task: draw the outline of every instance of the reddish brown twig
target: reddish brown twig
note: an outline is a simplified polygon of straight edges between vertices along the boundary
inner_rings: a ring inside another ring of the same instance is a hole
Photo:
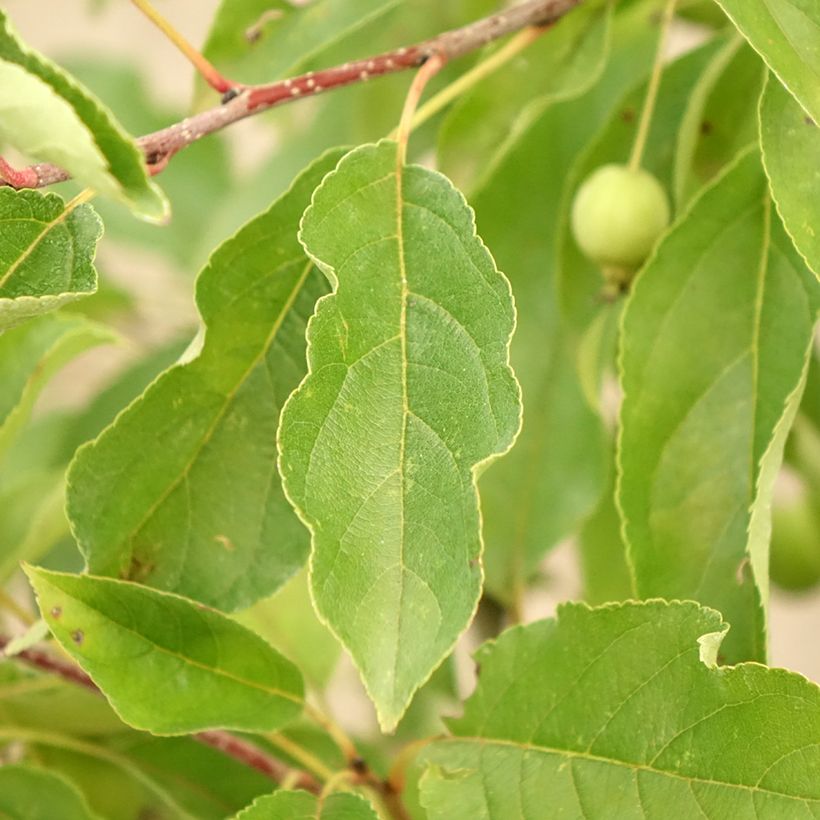
[[[447,62],[470,53],[497,39],[529,26],[544,27],[554,23],[583,0],[528,0],[516,6],[458,29],[444,33],[421,43],[357,61],[265,85],[251,86],[227,92],[221,105],[193,116],[159,131],[141,137],[136,141],[145,154],[147,164],[158,173],[169,158],[188,145],[235,122],[279,105],[378,77],[419,67],[435,55]],[[7,177],[5,182],[13,187],[43,187],[68,179],[69,175],[64,169],[42,162],[16,172],[28,181],[22,186]]]
[[[260,772],[279,785],[287,778],[292,787],[306,790],[316,794],[321,793],[322,784],[308,773],[296,770],[249,742],[228,732],[219,730],[212,730],[192,734],[192,738],[219,751],[243,764]],[[41,670],[57,675],[62,678],[99,694],[100,690],[90,677],[77,666],[40,649],[30,648],[18,653],[15,658]],[[0,650],[4,649],[10,641],[8,637],[0,635]]]

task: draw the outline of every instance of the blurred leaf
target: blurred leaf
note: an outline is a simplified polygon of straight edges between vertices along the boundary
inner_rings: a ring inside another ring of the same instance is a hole
[[[92,347],[117,340],[116,334],[104,327],[80,317],[50,315],[39,317],[25,325],[0,333],[0,454],[7,449],[11,440],[27,422],[39,393],[55,373],[76,356]]]
[[[557,618],[511,629],[477,653],[481,671],[477,689],[465,705],[464,717],[451,721],[453,737],[433,743],[423,754],[429,765],[422,781],[422,798],[431,820],[526,817],[538,820],[560,817],[613,818],[707,818],[711,820],[814,817],[820,808],[820,689],[799,675],[754,664],[714,668],[719,643],[728,628],[718,613],[686,601],[615,604],[594,609],[576,603],[561,606]]]
[[[307,681],[321,690],[325,688],[337,665],[341,649],[333,635],[319,620],[314,611],[308,587],[307,572],[303,569],[272,597],[258,602],[252,607],[235,615],[237,621],[260,635],[297,664]]]
[[[733,624],[724,648],[729,660],[765,659],[765,608],[767,597],[767,539],[757,527],[767,527],[771,490],[788,427],[799,399],[820,298],[819,287],[794,250],[771,207],[758,153],[748,152],[707,189],[670,232],[635,283],[624,315],[621,362],[624,397],[621,414],[619,502],[638,595],[696,599],[723,609]]]
[[[269,82],[303,72],[312,60],[333,44],[396,7],[400,0],[315,0],[309,4],[295,5],[285,0],[222,0],[214,18],[202,52],[225,76],[245,84]],[[202,81],[197,80],[196,104],[200,106],[212,96]]]
[[[820,33],[820,5],[814,0],[716,0],[750,43],[814,120],[820,123],[820,49],[817,44]]]
[[[579,534],[577,543],[583,579],[583,600],[592,605],[625,600],[634,597],[630,572],[626,554],[626,547],[621,535],[621,521],[615,503],[615,471],[613,462],[609,483],[595,511],[585,522]]]
[[[167,215],[168,205],[161,191],[148,177],[142,152],[105,107],[66,73],[49,60],[23,45],[12,28],[5,13],[0,11],[0,138],[34,159],[54,163],[70,172],[81,184],[92,188],[101,194],[123,201],[141,217],[162,221]]]
[[[386,732],[394,728],[416,691],[450,651],[471,618],[480,594],[480,522],[475,473],[511,448],[520,424],[519,389],[508,363],[508,347],[515,320],[509,285],[476,235],[473,213],[444,176],[415,165],[398,165],[398,145],[385,141],[351,151],[317,191],[302,221],[300,237],[307,251],[330,279],[335,293],[320,302],[308,328],[308,376],[286,404],[280,426],[280,465],[287,495],[312,531],[311,588],[316,609],[352,655]]]
[[[194,360],[170,368],[95,441],[79,451],[69,471],[68,512],[76,538],[92,573],[119,577],[174,591],[226,610],[245,607],[274,591],[305,562],[309,537],[282,495],[276,464],[276,429],[282,404],[304,375],[305,323],[327,284],[306,258],[296,236],[298,222],[314,188],[342,154],[339,150],[324,155],[299,177],[290,191],[216,250],[197,282],[197,300],[206,330],[203,348]]]
[[[298,669],[257,636],[216,611],[174,595],[115,580],[51,572],[28,566],[26,572],[35,590],[42,614],[59,643],[98,685],[122,719],[131,726],[158,734],[184,734],[212,728],[258,731],[275,730],[301,713],[304,689]]]
[[[612,3],[607,0],[594,0],[568,15],[509,64],[484,80],[457,102],[448,113],[439,131],[438,152],[439,167],[460,187],[479,186],[494,171],[492,159],[506,141],[515,139],[515,133],[528,118],[526,107],[531,105],[533,111],[542,109],[547,101],[554,102],[580,95],[598,80],[608,59]]]
[[[98,207],[106,228],[106,236],[131,247],[139,246],[168,255],[183,272],[193,274],[206,260],[220,234],[211,227],[225,199],[234,189],[239,170],[234,167],[227,140],[218,132],[194,143],[175,155],[161,175],[162,186],[172,207],[172,218],[169,224],[160,226],[137,222],[113,203],[100,202]],[[136,66],[100,56],[92,60],[82,56],[66,60],[66,66],[95,93],[110,104],[112,111],[134,133],[150,133],[184,119],[187,112],[155,101],[146,86],[145,76]],[[256,214],[272,201],[273,195],[268,191],[257,209],[248,213]],[[241,185],[242,194],[248,187]],[[292,165],[284,174],[292,172]]]
[[[378,816],[369,802],[361,796],[343,793],[332,793],[322,799],[304,791],[291,791],[281,790],[273,794],[259,798],[250,806],[235,816],[234,820],[275,820],[279,818],[290,820],[377,820]]]
[[[94,820],[97,816],[92,813],[82,795],[75,786],[65,779],[45,770],[17,765],[5,765],[0,768],[0,815],[13,820],[51,820],[58,817],[62,820]]]
[[[109,744],[174,796],[178,803],[199,820],[220,820],[237,811],[258,796],[271,790],[271,781],[267,776],[216,750],[189,738],[157,738],[131,732],[110,739]]]
[[[472,198],[481,234],[511,281],[517,305],[517,324],[510,358],[522,386],[524,405],[523,429],[512,452],[483,476],[480,483],[485,543],[486,588],[498,601],[512,605],[544,554],[563,538],[575,531],[597,502],[606,482],[607,441],[602,422],[584,396],[576,368],[575,340],[559,317],[555,290],[556,242],[567,172],[576,156],[606,122],[620,97],[648,70],[657,35],[647,3],[630,6],[615,16],[612,54],[599,83],[578,99],[547,105],[535,116],[524,115],[514,137],[500,150],[491,174]]]
[[[785,472],[781,477],[781,486],[776,485],[772,515],[772,530],[770,567],[772,582],[788,590],[806,590],[816,585],[820,579],[820,495],[812,492],[812,488]]]
[[[760,107],[760,134],[764,165],[771,184],[772,194],[787,231],[798,249],[815,273],[820,277],[820,232],[817,224],[818,202],[818,168],[820,164],[820,126],[804,112],[775,77],[769,76]]]
[[[65,205],[59,196],[26,190],[18,192],[0,185],[0,223],[3,227],[0,248],[0,332],[28,319],[95,292],[97,288],[97,274],[92,264],[97,242],[102,234],[102,224],[90,205]]]
[[[765,79],[766,70],[759,57],[736,33],[714,54],[694,86],[686,106],[678,137],[677,153],[674,159],[674,195],[677,211],[681,212],[703,186],[709,182],[746,147],[757,140],[758,118],[757,105]]]

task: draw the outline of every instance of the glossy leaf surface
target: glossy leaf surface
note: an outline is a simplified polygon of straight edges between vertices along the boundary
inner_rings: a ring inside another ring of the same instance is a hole
[[[185,734],[213,727],[252,731],[275,730],[298,715],[303,705],[303,683],[297,668],[259,637],[222,614],[191,601],[134,584],[86,575],[73,575],[28,567],[27,573],[36,592],[41,612],[58,642],[94,680],[126,724],[157,734]]]

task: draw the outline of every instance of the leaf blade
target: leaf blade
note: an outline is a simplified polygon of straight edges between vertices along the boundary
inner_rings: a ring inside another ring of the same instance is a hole
[[[298,220],[316,184],[342,153],[329,151],[296,180],[292,189],[220,247],[203,271],[197,284],[197,298],[206,333],[199,357],[168,369],[92,443],[79,451],[68,473],[68,513],[78,542],[92,573],[127,578],[188,596],[223,609],[240,609],[273,592],[306,561],[309,537],[282,497],[276,466],[275,433],[282,404],[303,375],[304,325],[316,299],[327,289],[320,274],[308,262],[296,238]]]
[[[422,786],[423,801],[433,820],[456,816],[495,818],[524,815],[539,818],[559,815],[598,817],[664,817],[673,803],[681,817],[755,818],[754,794],[779,803],[768,817],[798,817],[802,807],[820,810],[820,748],[820,689],[795,673],[748,664],[722,669],[708,665],[710,657],[727,628],[717,613],[688,602],[654,601],[630,602],[591,609],[579,603],[561,606],[557,618],[509,630],[477,653],[482,670],[477,689],[465,705],[464,716],[451,722],[452,738],[435,743],[425,755],[429,765]],[[550,793],[550,806],[544,807],[543,794]]]
[[[520,424],[518,388],[508,364],[508,345],[514,319],[509,287],[476,234],[471,211],[445,178],[416,166],[397,167],[397,146],[387,141],[353,150],[323,182],[302,222],[302,243],[334,284],[334,293],[321,301],[309,327],[309,374],[284,408],[280,425],[280,463],[286,494],[312,532],[311,587],[316,609],[353,656],[385,728],[393,729],[414,693],[446,655],[471,618],[480,591],[480,535],[474,470],[509,449]],[[427,240],[436,243],[446,274],[429,255]],[[370,452],[373,468],[353,454]],[[372,418],[372,426],[358,421],[364,413]],[[464,302],[459,304],[455,290],[463,289]]]
[[[753,506],[768,503],[758,483],[762,460],[794,390],[799,386],[817,313],[818,288],[785,236],[773,213],[757,153],[747,152],[705,192],[672,230],[635,283],[624,317],[620,366],[624,396],[621,412],[618,501],[639,596],[694,598],[727,612],[734,626],[724,646],[729,658],[765,659],[764,579],[744,572],[748,562],[760,567],[759,557],[750,553],[748,530]],[[709,346],[691,345],[692,338],[710,338]],[[734,213],[730,222],[712,215]]]
[[[185,734],[212,728],[258,731],[277,729],[300,713],[303,701],[303,684],[299,670],[260,638],[222,614],[175,595],[116,580],[48,571],[27,565],[26,572],[36,592],[41,611],[53,635],[102,690],[119,716],[132,727],[163,735]],[[176,630],[167,630],[168,620],[176,624]]]
[[[820,51],[816,45],[820,30],[820,10],[812,0],[716,0],[749,42],[759,53],[803,107],[816,121],[820,122]]]
[[[161,191],[149,178],[142,153],[109,111],[79,84],[52,62],[24,45],[13,29],[5,12],[0,12],[0,136],[19,150],[36,159],[55,163],[63,167],[83,184],[93,188],[103,194],[123,201],[137,213],[147,219],[162,221],[168,216],[168,205]]]

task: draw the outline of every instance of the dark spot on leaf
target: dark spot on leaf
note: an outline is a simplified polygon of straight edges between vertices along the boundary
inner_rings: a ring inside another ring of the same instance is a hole
[[[154,563],[150,561],[144,561],[136,556],[132,556],[128,569],[120,574],[121,579],[138,582],[146,579],[153,571],[155,567]]]
[[[51,616],[55,619],[59,619],[62,614],[62,608],[59,606],[54,606],[51,610]]]
[[[470,560],[469,565],[471,569],[476,569],[479,565],[479,560],[478,558],[474,558]]]
[[[811,116],[806,115],[804,119],[805,124],[806,124],[812,127],[816,126],[816,122],[814,120]]]
[[[83,643],[84,637],[84,631],[77,629],[72,632],[71,635],[72,640],[77,644],[80,645]]]
[[[635,119],[636,113],[633,108],[626,108],[621,112],[620,116],[622,121],[626,123],[632,123]]]
[[[475,666],[475,670],[476,678],[480,677],[482,668],[480,663],[476,663]]]
[[[712,121],[705,120],[701,124],[700,129],[701,135],[707,136],[713,133],[714,127]]]
[[[350,762],[350,768],[359,775],[363,775],[367,773],[369,769],[367,762],[361,757],[354,757]]]

